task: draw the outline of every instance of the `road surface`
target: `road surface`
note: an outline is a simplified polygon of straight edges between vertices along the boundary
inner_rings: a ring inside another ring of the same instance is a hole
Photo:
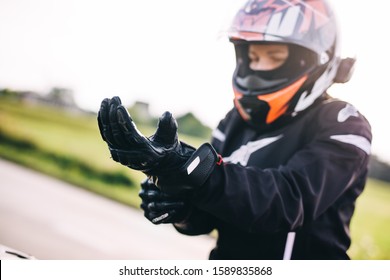
[[[116,260],[127,259],[146,260],[150,259],[161,260],[165,259],[174,260],[207,259],[209,252],[214,245],[215,240],[208,236],[191,237],[182,235],[176,232],[171,225],[154,225],[144,218],[142,212],[55,179],[6,161],[0,159],[0,244],[10,247],[34,256],[38,259],[51,260],[111,259]]]

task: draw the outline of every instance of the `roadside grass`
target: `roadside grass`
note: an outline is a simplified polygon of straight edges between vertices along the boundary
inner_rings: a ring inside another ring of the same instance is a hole
[[[362,195],[358,198],[356,206],[356,211],[351,223],[352,243],[349,252],[353,259],[360,259],[365,260],[369,259],[382,260],[390,260],[390,183],[385,182],[373,179],[370,178]]]
[[[64,111],[57,108],[33,104],[25,104],[0,97],[0,157],[1,157],[58,178],[138,209],[140,202],[138,197],[139,183],[146,177],[140,172],[131,170],[111,160],[108,150],[98,131],[96,116]],[[390,184],[373,179],[369,179],[365,190],[357,202],[356,212],[351,224],[352,244],[348,254],[354,259],[390,259]],[[179,135],[182,140],[196,147],[208,139],[197,138],[184,135]],[[139,126],[139,130],[148,136],[154,132],[155,127]]]

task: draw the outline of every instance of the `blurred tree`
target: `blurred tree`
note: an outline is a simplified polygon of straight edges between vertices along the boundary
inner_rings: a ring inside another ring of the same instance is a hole
[[[71,89],[58,87],[53,87],[48,94],[46,99],[51,103],[58,106],[65,107],[77,107],[76,103],[75,103],[73,91]]]
[[[369,168],[369,177],[377,179],[384,181],[390,182],[390,165],[387,163],[381,160],[378,156],[374,155],[372,155],[370,159]]]
[[[203,138],[210,139],[212,130],[211,129],[211,128],[203,124],[193,113],[189,112],[184,115],[177,118],[179,132],[185,134],[197,137]]]

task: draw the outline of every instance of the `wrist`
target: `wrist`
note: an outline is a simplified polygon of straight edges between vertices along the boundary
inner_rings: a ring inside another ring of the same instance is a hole
[[[184,193],[190,193],[192,192],[204,184],[210,176],[216,166],[222,164],[222,160],[221,156],[217,154],[213,147],[209,143],[205,143],[196,150],[193,153],[180,169],[175,172],[174,171],[166,175],[156,176],[152,176],[153,182],[164,192],[173,194]]]
[[[205,143],[199,147],[191,156],[184,165],[181,171],[186,178],[186,181],[194,187],[198,187],[203,185],[209,177],[213,171],[216,165],[220,165],[222,162],[222,158],[209,143]]]

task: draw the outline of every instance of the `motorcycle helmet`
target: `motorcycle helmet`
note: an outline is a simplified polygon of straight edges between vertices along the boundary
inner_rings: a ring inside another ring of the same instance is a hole
[[[268,127],[278,121],[295,117],[319,99],[334,82],[341,61],[338,51],[338,30],[335,17],[328,3],[323,0],[249,0],[237,13],[233,20],[228,33],[229,40],[234,44],[236,57],[236,68],[233,75],[234,105],[244,120],[255,127]],[[250,44],[287,44],[289,56],[281,66],[269,71],[258,71],[251,69],[248,52]]]

